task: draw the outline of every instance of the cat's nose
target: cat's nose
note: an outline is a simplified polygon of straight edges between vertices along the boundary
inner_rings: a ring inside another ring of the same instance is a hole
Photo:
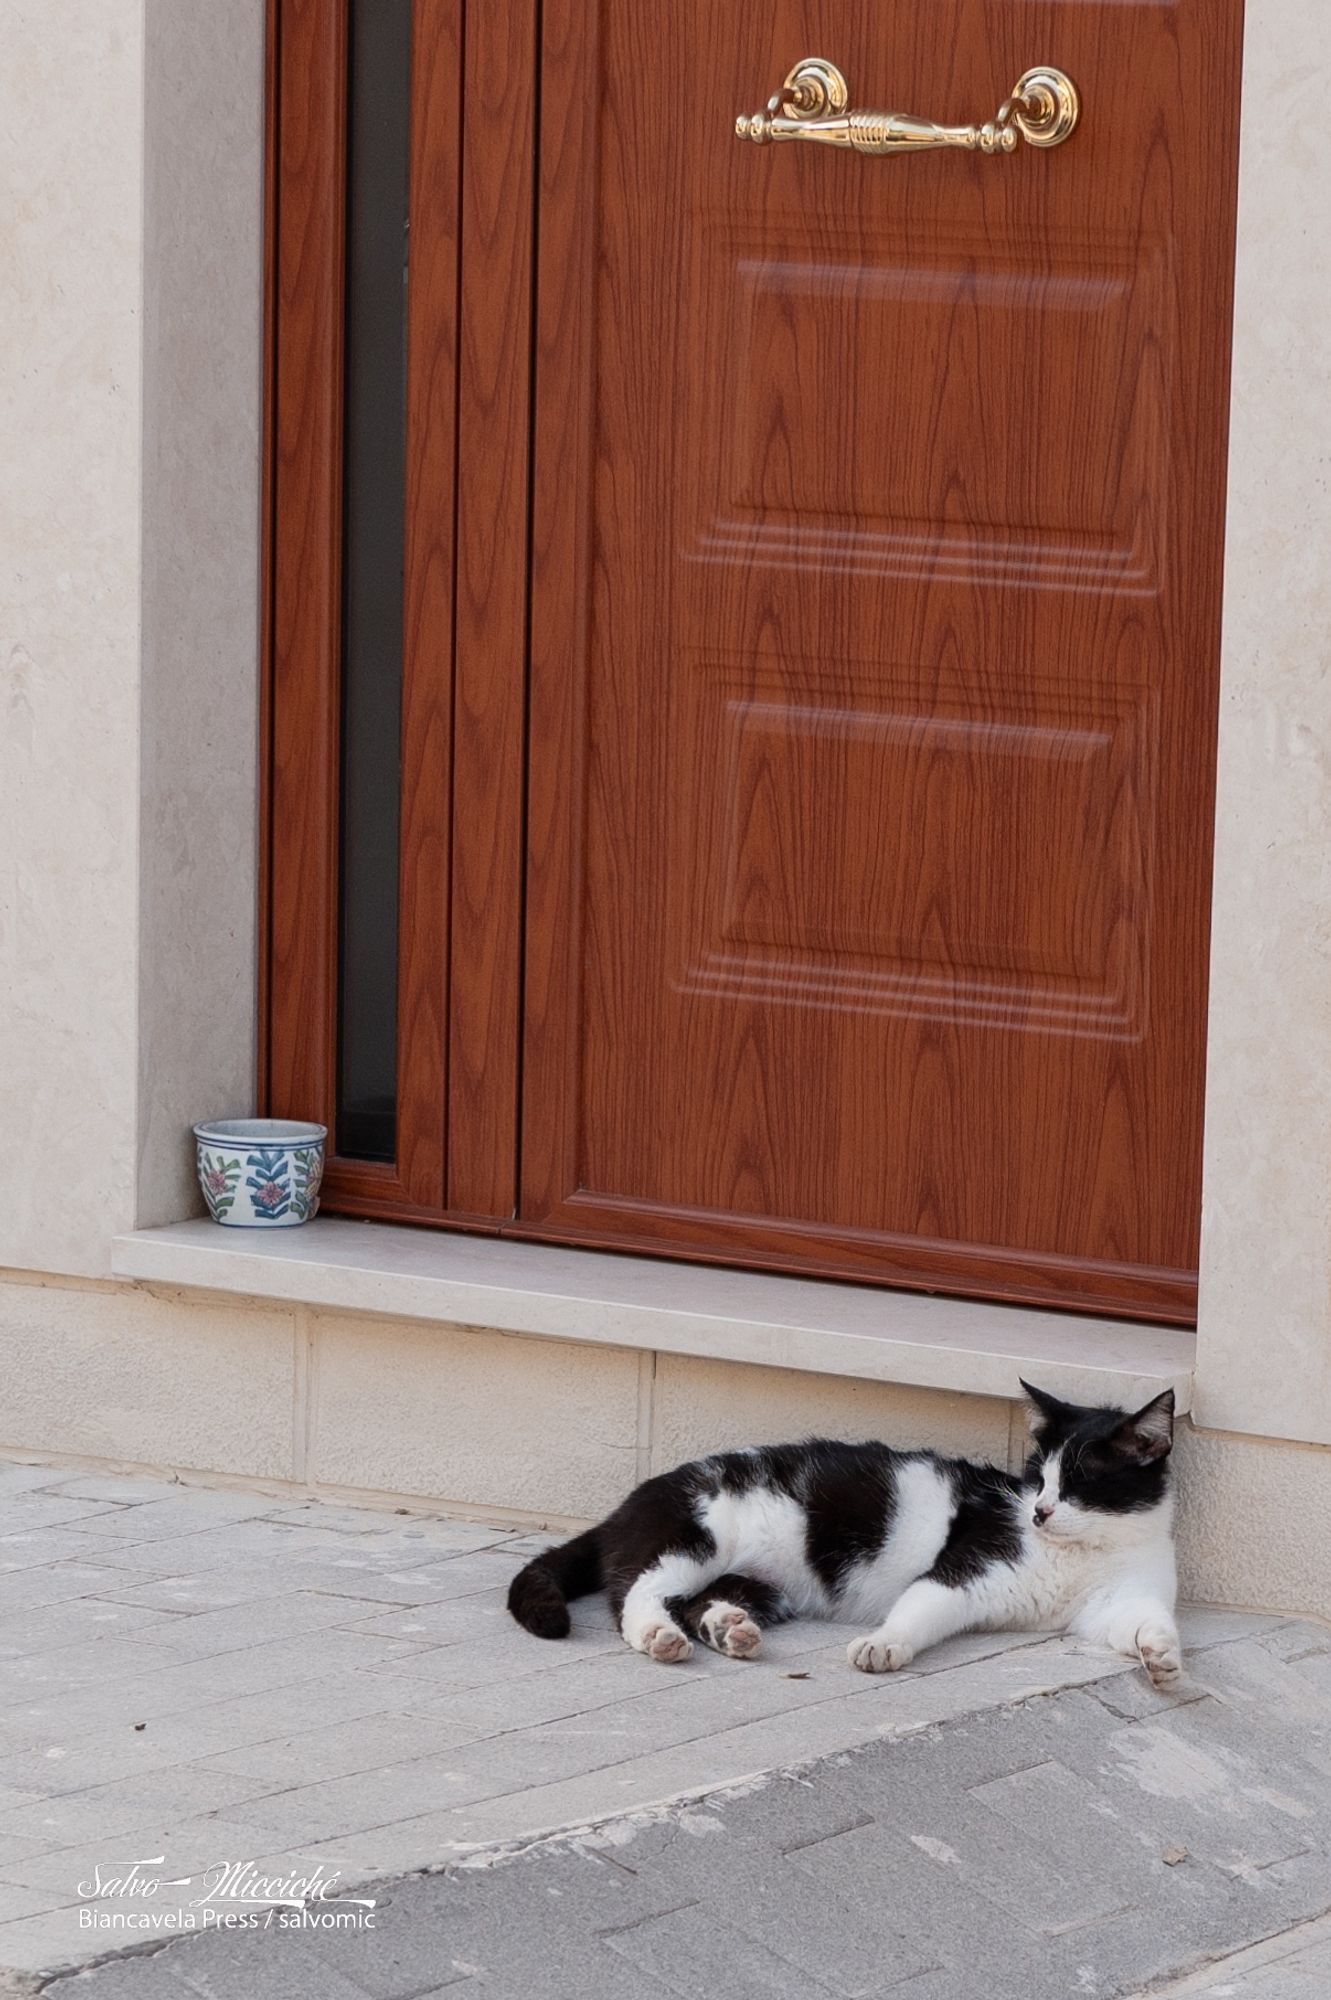
[[[1051,1504],[1040,1502],[1034,1506],[1034,1519],[1037,1525],[1044,1525],[1050,1518],[1054,1510]]]

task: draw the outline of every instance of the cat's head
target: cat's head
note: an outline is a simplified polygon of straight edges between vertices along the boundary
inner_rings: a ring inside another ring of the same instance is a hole
[[[1025,1470],[1022,1500],[1038,1533],[1051,1541],[1102,1544],[1136,1537],[1146,1525],[1142,1518],[1167,1502],[1174,1427],[1174,1392],[1169,1389],[1133,1413],[1113,1407],[1085,1407],[1068,1403],[1023,1381],[1028,1402],[1033,1448]]]

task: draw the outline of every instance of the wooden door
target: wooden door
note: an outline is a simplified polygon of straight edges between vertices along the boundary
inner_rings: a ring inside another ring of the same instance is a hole
[[[1240,0],[671,0],[545,0],[542,56],[522,1223],[541,1235],[1178,1320],[1192,1316],[1198,1238],[1205,992],[1240,23]],[[734,132],[801,58],[817,54],[846,71],[854,105],[980,122],[1033,64],[1057,64],[1080,88],[1081,123],[1057,150],[866,157],[803,143],[754,147]]]

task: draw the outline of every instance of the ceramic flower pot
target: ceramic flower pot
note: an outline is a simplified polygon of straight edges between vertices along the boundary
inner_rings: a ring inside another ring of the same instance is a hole
[[[242,1119],[196,1124],[198,1181],[213,1221],[232,1227],[279,1228],[303,1224],[317,1213],[324,1163],[327,1128],[320,1124],[270,1119]]]

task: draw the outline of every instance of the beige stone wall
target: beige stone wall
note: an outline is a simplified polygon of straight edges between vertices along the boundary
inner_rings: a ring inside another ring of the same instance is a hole
[[[264,1480],[286,1480],[292,1477],[293,1328],[291,1311],[194,1296],[155,1296],[114,1282],[72,1284],[10,1275],[0,1285],[0,1453],[11,1450]]]
[[[0,974],[0,1125],[5,1137],[0,1259],[81,1272],[108,1268],[100,1237],[133,1220],[135,1160],[135,969],[140,603],[141,272],[143,81],[142,0],[67,0],[55,35],[50,0],[0,0],[0,144],[4,280],[0,287]]]
[[[1200,1601],[1293,1612],[1309,1612],[1331,1620],[1331,1448],[1238,1434],[1196,1430],[1184,1425],[1178,1448],[1178,1543],[1181,1575],[1186,1592]]]
[[[1208,1064],[1201,1287],[1194,1415],[1201,1426],[1331,1443],[1331,479],[1331,270],[1326,253],[1327,190],[1331,187],[1331,48],[1324,11],[1301,0],[1253,0],[1246,15]]]
[[[188,1477],[251,1481],[382,1501],[432,1502],[468,1515],[558,1526],[603,1515],[637,1479],[710,1449],[817,1433],[935,1447],[1017,1465],[1026,1445],[1021,1411],[1004,1401],[858,1382],[844,1378],[287,1307],[125,1285],[44,1281],[12,1274],[0,1280],[0,1377],[8,1385],[0,1421],[0,1451],[122,1466],[168,1467]],[[1179,1546],[1185,1592],[1200,1600],[1331,1615],[1331,1450],[1215,1433],[1181,1429]]]
[[[248,1109],[254,1078],[263,0],[0,0],[0,183],[4,189],[4,282],[0,289],[0,1053],[0,1121],[7,1157],[0,1202],[0,1264],[103,1276],[117,1231],[194,1211],[188,1132],[192,1119]]]

